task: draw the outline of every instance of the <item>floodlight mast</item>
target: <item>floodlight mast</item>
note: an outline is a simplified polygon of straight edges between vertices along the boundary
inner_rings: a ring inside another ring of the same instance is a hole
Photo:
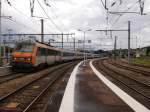
[[[83,47],[84,57],[83,66],[85,66],[85,59],[86,61],[85,52],[85,33],[88,31],[92,31],[92,29],[84,30],[78,29],[78,31],[80,31],[84,33],[84,38]]]

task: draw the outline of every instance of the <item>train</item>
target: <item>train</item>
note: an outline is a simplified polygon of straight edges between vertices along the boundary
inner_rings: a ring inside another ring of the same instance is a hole
[[[84,53],[82,52],[76,51],[72,51],[59,48],[57,48],[48,44],[37,41],[29,40],[25,40],[27,41],[18,42],[16,45],[15,49],[12,54],[12,63],[11,61],[12,68],[13,70],[22,69],[27,70],[33,68],[41,67],[47,65],[52,65],[52,64],[65,62],[73,60],[83,59]],[[98,55],[90,53],[87,53],[85,54],[87,58],[91,58],[98,57]]]

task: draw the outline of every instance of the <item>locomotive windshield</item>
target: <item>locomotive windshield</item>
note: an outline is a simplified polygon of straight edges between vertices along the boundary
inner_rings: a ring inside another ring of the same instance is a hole
[[[19,43],[18,45],[17,43],[16,50],[16,51],[21,52],[32,52],[33,50],[33,44],[29,43]]]

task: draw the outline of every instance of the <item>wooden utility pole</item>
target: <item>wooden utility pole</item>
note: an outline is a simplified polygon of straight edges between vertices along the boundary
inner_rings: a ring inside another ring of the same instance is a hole
[[[41,19],[41,42],[44,42],[44,21],[45,20]]]

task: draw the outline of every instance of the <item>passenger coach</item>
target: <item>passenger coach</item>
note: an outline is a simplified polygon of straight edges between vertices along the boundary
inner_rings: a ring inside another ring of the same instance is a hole
[[[17,43],[15,50],[12,55],[12,68],[15,69],[33,68],[38,66],[42,66],[49,65],[60,62],[73,60],[76,59],[81,59],[83,57],[83,53],[70,51],[64,50],[51,46],[47,44],[41,43],[37,41],[33,41],[29,40],[28,41],[24,41],[19,43]]]

